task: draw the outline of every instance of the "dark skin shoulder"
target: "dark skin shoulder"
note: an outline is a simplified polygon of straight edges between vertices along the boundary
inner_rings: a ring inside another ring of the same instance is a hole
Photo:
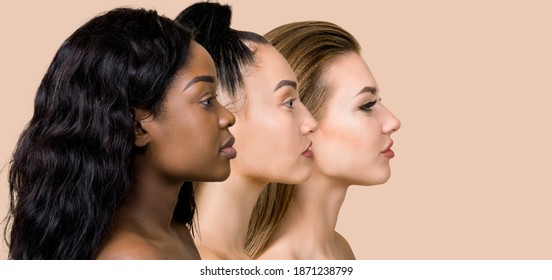
[[[153,235],[130,225],[125,225],[119,224],[107,242],[101,249],[95,259],[102,260],[156,260],[179,259],[200,259],[199,254],[194,244],[187,227],[182,224],[173,224],[174,234],[170,235]]]
[[[96,257],[99,260],[162,260],[167,258],[151,241],[139,235],[128,231],[126,232],[116,232],[109,241],[105,244]]]

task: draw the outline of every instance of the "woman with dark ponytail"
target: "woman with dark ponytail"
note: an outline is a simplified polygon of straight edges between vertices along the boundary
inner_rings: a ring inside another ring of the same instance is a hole
[[[198,42],[204,46],[213,58],[220,82],[219,95],[221,102],[236,115],[237,123],[230,129],[236,137],[236,149],[240,155],[231,162],[232,173],[226,181],[218,183],[200,183],[196,189],[197,211],[194,217],[194,240],[203,259],[247,259],[251,258],[244,252],[248,225],[252,210],[263,187],[270,181],[294,184],[306,181],[311,173],[310,162],[313,155],[310,149],[311,142],[307,137],[319,127],[316,122],[298,98],[296,77],[286,60],[260,34],[230,29],[231,11],[230,6],[204,2],[194,4],[180,13],[176,19],[178,23],[194,30]]]
[[[216,74],[212,59],[205,50],[193,40],[192,33],[153,11],[119,8],[93,18],[73,33],[61,46],[48,69],[37,91],[33,117],[21,135],[12,159],[9,175],[10,195],[10,221],[6,229],[9,233],[9,258],[17,259],[186,259],[199,257],[188,230],[194,210],[193,191],[189,181],[220,181],[226,179],[230,173],[229,159],[234,157],[233,138],[228,129],[235,121],[234,116],[216,101]]]

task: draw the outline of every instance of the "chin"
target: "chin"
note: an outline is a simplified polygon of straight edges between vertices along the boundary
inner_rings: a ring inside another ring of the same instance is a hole
[[[359,180],[354,180],[352,181],[357,181],[350,185],[360,185],[367,186],[384,184],[385,183],[389,180],[391,174],[392,173],[388,170],[377,173],[372,173],[368,174],[362,178],[356,178]]]
[[[211,180],[214,181],[223,181],[227,179],[230,175],[230,168],[226,169],[228,170],[221,171],[221,173],[216,176]]]
[[[312,172],[310,168],[303,171],[298,172],[297,170],[293,170],[284,175],[283,177],[277,180],[271,180],[271,182],[278,182],[286,184],[300,184],[304,183],[310,179]]]
[[[199,176],[195,178],[191,181],[200,182],[218,182],[226,180],[229,177],[230,173],[230,168],[229,166],[224,168],[220,168],[217,170],[213,170],[212,168],[210,174],[202,176]]]
[[[380,174],[374,178],[373,179],[371,185],[378,185],[386,183],[389,179],[391,174],[389,173],[391,172],[386,172],[382,174]]]
[[[297,176],[296,181],[290,184],[300,184],[304,183],[309,180],[312,174],[312,171],[309,167],[309,169],[305,171],[300,174],[296,174],[301,176]]]

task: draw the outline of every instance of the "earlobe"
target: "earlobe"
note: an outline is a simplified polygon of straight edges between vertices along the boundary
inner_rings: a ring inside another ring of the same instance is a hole
[[[146,124],[147,122],[151,122],[151,113],[147,111],[142,109],[132,108],[131,113],[133,117],[134,145],[138,147],[145,147],[150,142],[151,138],[148,132],[148,128]]]

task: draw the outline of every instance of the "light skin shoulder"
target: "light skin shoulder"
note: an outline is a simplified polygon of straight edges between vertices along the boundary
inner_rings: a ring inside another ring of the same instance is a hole
[[[349,260],[356,260],[356,258],[349,244],[345,238],[340,234],[337,232],[335,232],[335,242],[338,249],[344,258],[344,259]]]
[[[212,250],[210,250],[206,248],[198,247],[198,250],[202,259],[211,260],[222,260],[229,259],[223,255],[219,254],[216,252]]]
[[[291,251],[289,247],[275,245],[268,250],[268,252],[265,252],[258,257],[257,259],[262,260],[299,260],[295,253],[295,250],[291,249]]]

